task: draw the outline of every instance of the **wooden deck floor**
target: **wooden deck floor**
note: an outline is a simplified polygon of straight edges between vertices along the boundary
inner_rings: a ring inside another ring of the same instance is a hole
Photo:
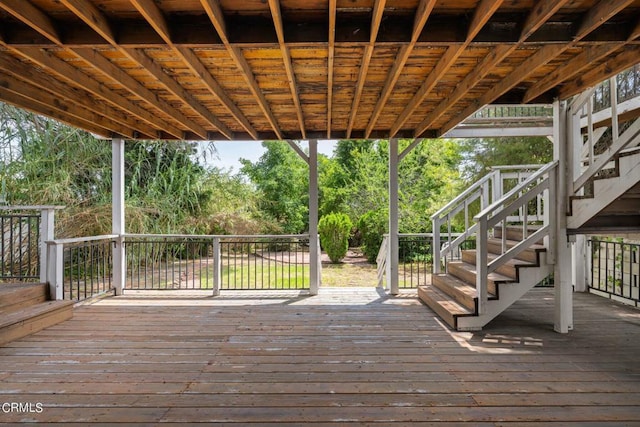
[[[453,333],[410,293],[391,299],[371,289],[324,289],[317,298],[283,292],[256,299],[257,294],[227,293],[215,299],[192,294],[168,298],[168,294],[111,298],[76,308],[74,319],[0,348],[0,423],[25,421],[143,424],[230,423],[272,425],[302,424],[453,425],[493,426],[510,425],[640,425],[640,312],[592,295],[575,294],[575,330],[566,336],[552,332],[553,304],[551,291],[535,289],[480,333]],[[7,403],[32,403],[32,412],[7,411]]]

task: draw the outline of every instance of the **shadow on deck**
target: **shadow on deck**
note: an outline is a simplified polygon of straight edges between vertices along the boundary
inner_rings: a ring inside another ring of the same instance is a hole
[[[575,330],[567,335],[553,333],[553,290],[534,289],[479,333],[452,332],[410,292],[391,298],[373,289],[325,288],[315,297],[293,292],[246,293],[229,291],[215,299],[199,293],[133,293],[77,307],[73,319],[0,348],[0,399],[4,403],[31,403],[30,410],[14,411],[4,404],[0,422],[33,421],[99,423],[250,423],[276,425],[374,423],[406,425],[439,424],[507,425],[514,422],[541,425],[640,425],[640,311],[588,294],[575,294]]]

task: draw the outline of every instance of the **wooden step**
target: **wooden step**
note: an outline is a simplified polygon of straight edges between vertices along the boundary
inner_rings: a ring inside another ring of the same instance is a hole
[[[477,294],[474,283],[474,286],[457,278],[450,274],[440,274],[432,276],[432,285],[438,289],[451,297],[460,304],[473,312],[477,312]]]
[[[455,330],[457,329],[457,318],[461,316],[469,316],[474,315],[472,311],[466,308],[457,302],[450,296],[433,286],[427,285],[418,287],[418,297],[452,328]]]
[[[31,334],[69,319],[72,318],[74,301],[46,301],[11,312],[5,313],[0,320],[0,345]]]
[[[505,227],[506,235],[507,240],[518,241],[522,241],[524,238],[523,228],[520,224],[516,226],[509,226]],[[493,231],[494,238],[501,239],[502,235],[502,227],[495,227]],[[527,231],[528,235],[532,234],[541,227],[531,225],[527,227]],[[544,242],[540,241],[538,244],[542,244]]]
[[[460,261],[452,261],[447,264],[448,273],[466,283],[475,286],[477,275],[475,265]],[[511,278],[494,272],[489,275],[487,285],[487,290],[489,294],[499,296],[499,289],[498,285],[501,283],[509,283],[515,281]]]
[[[516,258],[536,265],[539,263],[539,252],[542,252],[546,250],[544,245],[539,244],[535,244],[521,252]],[[488,252],[495,254],[498,254],[502,252],[502,240],[497,238],[490,238],[487,243],[488,247]],[[513,247],[519,243],[518,241],[506,240],[506,244],[507,250]]]
[[[19,310],[26,307],[47,301],[49,298],[49,286],[45,283],[22,283],[20,284],[0,284],[0,313],[4,318],[4,314]]]
[[[496,272],[502,275],[510,278],[517,281],[518,275],[518,268],[524,267],[528,267],[537,266],[537,263],[530,263],[522,260],[516,259],[512,259],[507,262],[496,269]],[[475,265],[476,259],[476,250],[463,250],[462,253],[462,261],[463,261],[469,264]],[[499,256],[495,254],[488,254],[488,260],[490,261],[497,258]]]

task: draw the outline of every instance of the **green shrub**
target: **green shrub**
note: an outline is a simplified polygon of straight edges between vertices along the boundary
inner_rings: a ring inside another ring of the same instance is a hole
[[[318,224],[318,229],[322,245],[324,249],[333,263],[340,262],[346,255],[348,248],[348,242],[352,227],[352,222],[346,214],[340,213],[332,213],[322,217]]]
[[[369,211],[360,217],[358,224],[358,229],[361,234],[362,244],[362,249],[369,262],[375,262],[381,244],[387,227],[387,218],[386,211],[382,210],[377,210],[375,211]]]

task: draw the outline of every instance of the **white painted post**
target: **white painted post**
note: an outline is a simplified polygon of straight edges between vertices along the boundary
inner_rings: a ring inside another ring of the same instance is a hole
[[[320,260],[320,256],[318,232],[318,172],[317,149],[317,140],[313,139],[309,141],[309,235],[310,274],[310,295],[317,295],[320,284],[320,272],[318,267]]]
[[[45,207],[41,209],[40,230],[40,239],[39,243],[40,261],[40,283],[46,283],[48,279],[48,270],[49,264],[48,260],[49,254],[49,247],[45,242],[54,240],[55,236],[55,209],[52,207]]]
[[[398,149],[398,139],[394,138],[389,140],[389,247],[387,263],[387,278],[390,294],[395,295],[399,294],[399,277],[398,272],[399,268],[399,222],[398,217],[399,203],[398,178],[399,174],[398,169],[399,162]]]
[[[479,224],[476,241],[476,264],[477,268],[476,281],[476,291],[478,296],[477,305],[477,311],[478,315],[485,314],[488,300],[488,292],[487,288],[488,274],[488,224],[486,216],[482,216],[479,221]],[[503,237],[505,233],[503,229]]]
[[[213,237],[213,259],[213,296],[217,296],[220,294],[221,274],[222,269],[221,262],[220,241],[220,237]]]
[[[47,275],[47,280],[50,288],[50,298],[53,300],[60,300],[64,299],[63,287],[64,251],[64,245],[56,243],[49,243],[47,252],[48,254],[48,264],[45,270]]]
[[[586,279],[587,275],[587,255],[586,236],[582,235],[575,235],[575,243],[572,244],[572,256],[573,260],[572,281],[576,292],[586,292],[587,288],[587,283]]]
[[[118,235],[113,252],[113,279],[116,295],[121,295],[125,289],[126,269],[126,262],[124,242],[125,224],[125,194],[124,163],[124,155],[125,141],[122,139],[112,139],[112,233]]]
[[[555,206],[551,214],[556,216],[555,221],[556,229],[554,229],[556,262],[554,268],[555,311],[554,318],[554,330],[560,333],[566,333],[573,328],[573,311],[571,273],[571,251],[567,237],[566,223],[567,219],[567,211],[566,206],[568,199],[568,181],[572,179],[571,166],[568,151],[573,149],[570,145],[574,143],[571,137],[573,115],[568,110],[565,103],[560,104],[556,101],[558,112],[558,120],[554,125],[554,159],[558,161],[557,188]]]

